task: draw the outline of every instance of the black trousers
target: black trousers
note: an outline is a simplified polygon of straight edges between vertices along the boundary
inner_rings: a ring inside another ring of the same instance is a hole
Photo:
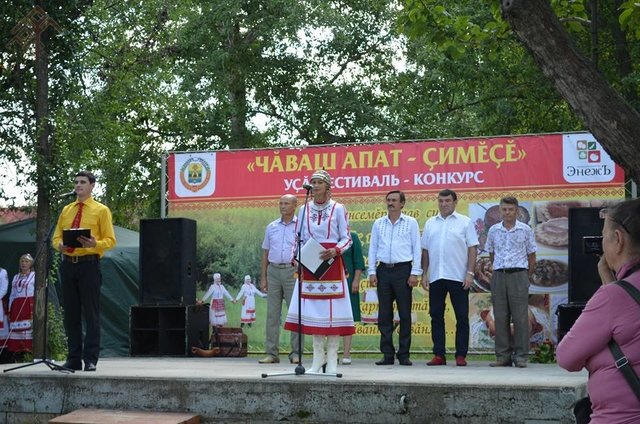
[[[100,260],[74,263],[63,261],[60,269],[63,294],[64,320],[68,341],[68,360],[74,361],[82,359],[94,363],[98,362],[101,335],[100,326],[100,294],[102,279]],[[83,342],[82,325],[82,318],[84,314],[85,337]]]
[[[448,293],[456,316],[455,356],[466,357],[468,352],[469,338],[469,290],[464,290],[462,282],[443,279],[441,279],[430,283],[429,290],[429,299],[432,333],[432,339],[434,346],[433,350],[434,354],[444,358],[446,353],[445,341],[446,343],[445,320],[444,318],[445,312],[446,297]]]
[[[404,359],[409,357],[411,342],[411,320],[412,288],[407,284],[411,271],[411,262],[391,268],[387,268],[383,265],[378,266],[376,272],[378,281],[377,290],[379,307],[378,322],[378,327],[381,334],[380,349],[385,358],[393,358]],[[393,301],[397,306],[400,320],[399,329],[399,346],[396,353],[393,342],[394,319]]]

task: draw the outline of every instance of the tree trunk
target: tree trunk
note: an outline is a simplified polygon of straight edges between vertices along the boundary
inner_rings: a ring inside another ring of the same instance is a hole
[[[625,170],[627,176],[640,184],[640,157],[637,153],[640,149],[640,116],[604,78],[573,42],[553,11],[548,0],[501,0],[503,18],[508,21],[524,46],[532,56],[546,77],[550,79],[565,100],[615,162]]]
[[[50,215],[48,175],[52,160],[51,149],[49,141],[51,131],[49,121],[48,86],[48,58],[44,50],[45,42],[48,38],[45,33],[40,33],[40,40],[36,40],[36,58],[35,62],[36,76],[36,131],[35,131],[38,155],[39,158],[36,165],[37,205],[36,232],[36,242],[38,256],[35,265],[36,274],[34,295],[33,358],[42,358],[46,357],[45,335],[47,330],[45,321],[47,292],[48,262],[51,244],[46,240],[50,226],[51,219]]]

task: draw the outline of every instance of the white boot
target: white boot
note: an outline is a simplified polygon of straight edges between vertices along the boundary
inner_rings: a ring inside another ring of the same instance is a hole
[[[313,338],[313,360],[310,372],[318,373],[325,363],[324,344],[324,336],[314,335]]]
[[[338,354],[339,342],[339,336],[328,336],[327,347],[327,373],[337,373]]]

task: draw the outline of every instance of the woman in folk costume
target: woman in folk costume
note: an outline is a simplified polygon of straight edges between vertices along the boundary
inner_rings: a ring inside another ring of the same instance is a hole
[[[7,313],[8,309],[8,289],[9,285],[8,274],[6,270],[0,267],[0,357],[4,357],[8,351],[7,347],[9,331],[9,322]],[[5,362],[0,358],[0,364]]]
[[[32,334],[34,303],[35,273],[32,269],[33,259],[31,255],[27,253],[20,257],[19,267],[20,271],[13,277],[11,293],[9,299],[9,314],[10,330],[8,346],[9,351],[14,352],[32,351]]]
[[[244,283],[235,299],[236,303],[240,298],[244,296],[242,303],[241,320],[241,328],[246,324],[250,327],[253,322],[255,322],[255,294],[265,298],[267,294],[261,292],[254,286],[250,275],[246,275],[244,278]]]
[[[211,326],[218,327],[222,327],[227,324],[226,307],[225,309],[224,297],[225,297],[234,303],[236,302],[232,297],[227,290],[221,283],[221,275],[218,273],[214,273],[214,282],[210,287],[203,297],[201,302],[203,302],[210,297],[212,298],[209,314],[209,318]]]
[[[340,336],[354,335],[355,331],[348,286],[341,254],[352,246],[346,207],[331,199],[331,177],[325,170],[317,170],[310,179],[312,190],[313,200],[301,208],[296,230],[301,236],[302,245],[313,238],[325,248],[320,254],[320,259],[333,262],[320,280],[304,267],[302,273],[302,283],[295,285],[291,303],[285,323],[285,330],[298,331],[299,325],[299,305],[301,312],[302,333],[313,336],[313,362],[310,371],[317,372],[326,363],[328,372],[335,373],[337,369],[337,359]],[[327,340],[327,353],[325,361],[324,346],[325,336]],[[298,304],[298,293],[301,289],[301,305]]]

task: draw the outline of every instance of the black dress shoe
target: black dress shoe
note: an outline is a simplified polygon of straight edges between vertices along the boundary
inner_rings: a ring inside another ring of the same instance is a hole
[[[73,370],[82,370],[82,365],[81,361],[77,360],[67,360],[62,366],[62,367]]]
[[[89,362],[85,362],[84,372],[85,371],[96,371],[96,364]]]
[[[400,365],[407,366],[411,366],[412,364],[412,363],[409,358],[401,358],[403,359],[398,359]]]
[[[385,357],[381,360],[374,363],[377,365],[392,365],[394,364],[394,360],[393,358],[389,358]]]

